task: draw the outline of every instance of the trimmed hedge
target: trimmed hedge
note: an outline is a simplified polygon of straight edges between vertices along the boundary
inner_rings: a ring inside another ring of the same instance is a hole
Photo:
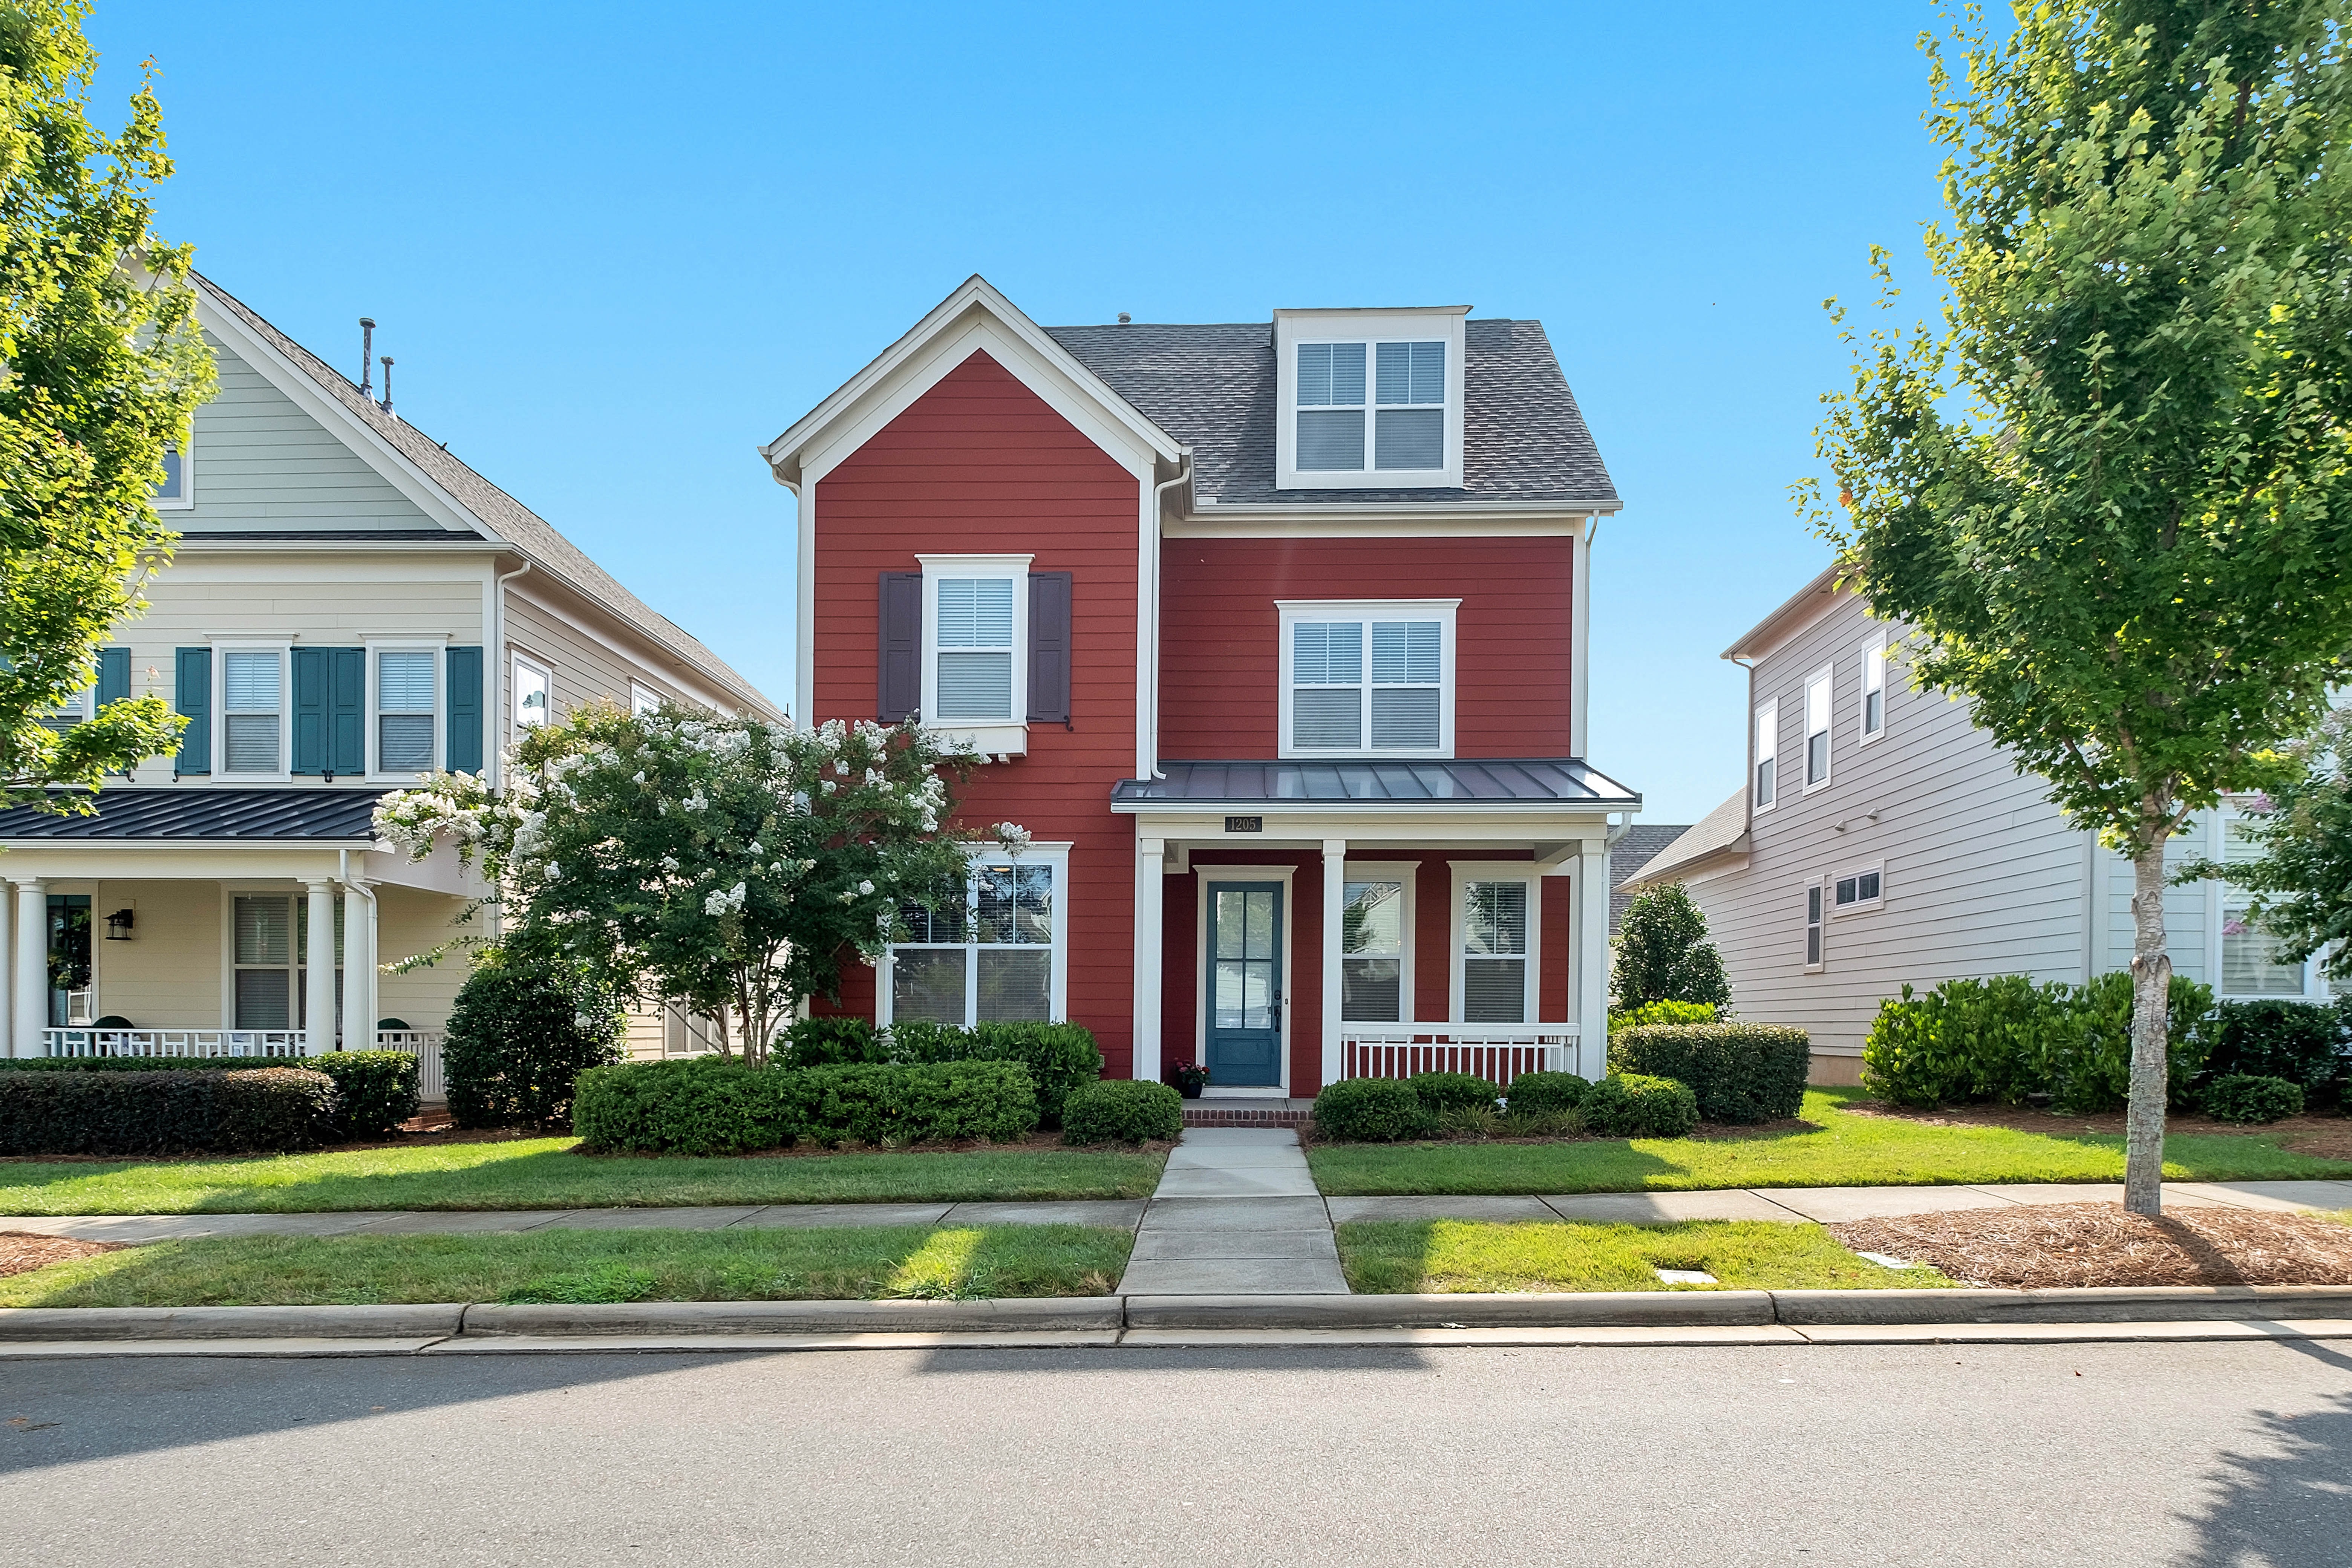
[[[1376,1079],[1343,1079],[1322,1089],[1314,1104],[1313,1120],[1319,1135],[1336,1142],[1391,1142],[1420,1136],[1427,1127],[1430,1115],[1410,1084],[1402,1080]]]
[[[2210,1080],[2244,1074],[2284,1080],[2301,1088],[2309,1100],[2326,1102],[2340,1098],[2347,1077],[2352,1075],[2352,1042],[2347,1039],[2346,1015],[2340,1007],[2303,1002],[2269,999],[2222,1002],[2217,1010],[2214,1047],[2205,1065]]]
[[[1577,1108],[1591,1087],[1590,1081],[1574,1073],[1538,1070],[1521,1074],[1513,1079],[1506,1093],[1506,1106],[1513,1115],[1539,1115],[1565,1111]]]
[[[2241,1073],[2217,1078],[2206,1087],[2203,1102],[2207,1114],[2218,1121],[2252,1124],[2269,1123],[2304,1111],[2306,1099],[2301,1086],[2281,1078]]]
[[[1073,1144],[1132,1143],[1181,1138],[1183,1127],[1183,1099],[1173,1087],[1155,1082],[1129,1080],[1103,1080],[1082,1086],[1070,1094],[1063,1107],[1063,1142]]]
[[[340,1096],[332,1079],[321,1072],[275,1065],[268,1068],[12,1073],[0,1076],[0,1154],[141,1155],[208,1152],[282,1152],[316,1148],[332,1139]]]
[[[243,1057],[186,1058],[143,1056],[121,1057],[0,1058],[0,1071],[139,1072],[178,1071],[265,1070],[288,1068],[315,1059],[291,1057]]]
[[[443,1049],[448,1110],[459,1128],[555,1127],[569,1122],[576,1079],[583,1070],[617,1062],[622,1056],[623,1016],[614,1002],[559,962],[533,952],[511,948],[489,951],[459,989],[447,1021]]]
[[[1612,1038],[1609,1055],[1613,1070],[1677,1080],[1693,1089],[1701,1118],[1717,1122],[1756,1123],[1793,1118],[1801,1110],[1810,1066],[1810,1040],[1806,1030],[1787,1026],[1735,1023],[1636,1026]]]
[[[1729,1011],[1728,1007],[1719,1008],[1713,1004],[1685,1002],[1666,999],[1647,1003],[1629,1011],[1613,1009],[1607,1015],[1607,1031],[1612,1039],[1625,1030],[1647,1026],[1704,1024],[1723,1021]]]
[[[1035,1087],[1036,1100],[1045,1126],[1059,1125],[1067,1098],[1078,1088],[1100,1079],[1105,1063],[1091,1030],[1076,1023],[982,1023],[970,1029],[920,1022],[907,1022],[890,1027],[888,1061],[902,1064],[989,1060],[1016,1062],[1025,1066]]]
[[[783,1033],[784,1049],[776,1053],[780,1065],[794,1068],[888,1061],[888,1037],[878,1033],[869,1020],[856,1016],[823,1016],[796,1020]]]
[[[1405,1080],[1423,1107],[1433,1117],[1451,1110],[1494,1110],[1501,1094],[1496,1085],[1481,1076],[1456,1072],[1429,1072],[1414,1075]]]
[[[1608,1138],[1669,1138],[1687,1135],[1699,1122],[1698,1099],[1689,1086],[1670,1079],[1637,1074],[1612,1074],[1592,1084],[1577,1108],[1588,1131]]]
[[[417,1114],[420,1104],[418,1058],[412,1053],[388,1050],[337,1051],[302,1059],[302,1067],[327,1074],[335,1083],[340,1093],[339,1129],[346,1136],[357,1138],[381,1137]]]
[[[965,1060],[917,1065],[850,1064],[803,1068],[750,1067],[737,1058],[702,1058],[595,1068],[580,1074],[573,1106],[573,1131],[591,1147],[616,1152],[719,1154],[785,1147],[804,1140],[830,1148],[845,1142],[889,1145],[974,1139],[1008,1142],[1025,1139],[1038,1125],[1037,1096],[1026,1068],[1017,1062]]]
[[[2081,986],[2055,983],[2041,985],[2017,975],[1947,982],[1922,996],[1905,984],[1899,997],[1885,999],[1864,1046],[1864,1086],[1892,1103],[1916,1108],[1988,1100],[2016,1103],[2043,1093],[2063,1112],[2113,1110],[2123,1103],[2128,1089],[2132,981],[2128,972],[2112,972]],[[2169,991],[2168,1086],[2171,1103],[2181,1110],[2195,1104],[2195,1084],[2215,1043],[2216,1017],[2211,989],[2175,974]]]

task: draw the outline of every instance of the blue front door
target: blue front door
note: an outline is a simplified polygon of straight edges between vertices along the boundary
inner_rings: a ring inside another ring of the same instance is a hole
[[[1214,883],[1208,923],[1209,946],[1207,1058],[1211,1085],[1218,1087],[1276,1086],[1280,1082],[1283,916],[1280,883]]]

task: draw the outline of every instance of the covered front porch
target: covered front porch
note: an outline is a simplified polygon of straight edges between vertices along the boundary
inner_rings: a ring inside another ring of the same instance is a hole
[[[1203,1101],[1302,1100],[1340,1079],[1458,1070],[1507,1085],[1526,1070],[1606,1071],[1608,848],[1612,815],[1638,809],[1640,797],[1576,761],[1165,763],[1164,777],[1121,784],[1113,808],[1138,821],[1135,961],[1136,1078],[1161,1078],[1171,1065],[1194,1061],[1210,1068]]]

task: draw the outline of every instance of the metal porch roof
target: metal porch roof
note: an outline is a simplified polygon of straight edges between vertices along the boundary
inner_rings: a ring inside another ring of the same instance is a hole
[[[115,787],[99,793],[95,816],[54,816],[24,806],[0,810],[0,841],[144,841],[280,842],[288,840],[363,841],[373,839],[373,811],[383,790],[324,787],[224,788],[183,785],[171,787]]]
[[[1612,809],[1637,809],[1642,797],[1576,758],[1536,759],[1166,762],[1163,779],[1119,781],[1111,794],[1114,807],[1255,805],[1376,804],[1408,808],[1508,807],[1547,805]]]

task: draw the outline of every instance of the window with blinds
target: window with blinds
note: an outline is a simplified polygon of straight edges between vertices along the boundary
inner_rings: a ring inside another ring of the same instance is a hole
[[[2280,956],[2281,940],[2255,923],[2251,910],[2252,894],[2226,882],[2221,887],[2221,994],[2231,997],[2301,996],[2305,993],[2307,963],[2284,962]],[[2261,850],[2245,837],[2243,820],[2231,816],[2223,823],[2224,864],[2257,858]]]
[[[1769,703],[1758,709],[1755,717],[1754,805],[1759,809],[1772,806],[1776,797],[1778,718],[1777,703]]]
[[[1301,472],[1360,473],[1367,470],[1424,473],[1445,469],[1446,342],[1303,342],[1296,345],[1295,468]]]
[[[1525,880],[1473,881],[1465,886],[1463,976],[1463,1018],[1464,1022],[1519,1023],[1528,1021],[1529,885]]]
[[[1402,1022],[1405,928],[1403,920],[1404,885],[1401,880],[1345,882],[1342,915],[1342,1020],[1349,1022]]]
[[[1829,782],[1831,763],[1831,700],[1832,671],[1826,667],[1809,680],[1805,689],[1806,744],[1805,760],[1805,788],[1809,788]]]
[[[965,1026],[992,1022],[1048,1021],[1054,1016],[1054,965],[1056,961],[1056,867],[1047,864],[984,864],[974,868],[961,904],[933,910],[909,905],[900,911],[909,939],[891,946],[891,1020],[919,1020]]]
[[[1865,742],[1874,740],[1884,733],[1885,723],[1885,648],[1883,642],[1864,647],[1863,656],[1863,691],[1860,718],[1861,739]]]
[[[937,713],[926,717],[941,723],[1013,721],[1014,596],[1017,582],[1010,577],[943,577],[937,583]]]
[[[308,962],[308,902],[304,895],[236,895],[232,901],[233,1016],[235,1028],[269,1030],[308,1027],[303,974]],[[336,994],[340,1005],[344,931],[344,905],[339,898],[334,904],[333,949],[337,964]]]
[[[222,658],[223,766],[229,773],[277,773],[284,771],[283,700],[283,657],[277,651],[229,650]]]
[[[435,765],[436,657],[431,650],[383,650],[376,654],[377,771],[393,773],[416,773],[431,771]]]
[[[1298,620],[1291,622],[1291,750],[1308,752],[1434,752],[1443,746],[1444,624],[1436,620]]]

